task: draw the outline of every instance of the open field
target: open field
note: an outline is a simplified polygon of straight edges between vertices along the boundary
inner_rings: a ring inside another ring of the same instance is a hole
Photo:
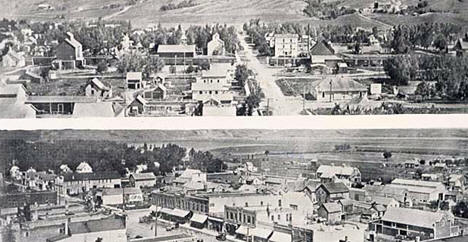
[[[84,89],[86,85],[91,78],[74,78],[70,79],[68,78],[66,79],[61,79],[54,81],[42,83],[36,83],[32,82],[27,85],[27,90],[35,95],[54,96],[66,95],[75,96],[80,96],[84,95]],[[121,93],[125,91],[125,79],[119,78],[107,78],[97,77],[102,80],[107,84],[112,86],[113,90],[113,95],[116,96]]]
[[[299,0],[260,0],[256,1],[244,0],[196,0],[196,6],[165,11],[160,11],[160,7],[170,2],[180,2],[171,0],[140,0],[134,5],[129,5],[129,0],[78,0],[74,1],[54,0],[24,0],[20,1],[0,0],[0,4],[4,7],[0,10],[0,17],[20,19],[57,21],[72,20],[83,20],[87,21],[100,18],[107,20],[120,20],[131,21],[134,27],[145,27],[151,24],[176,25],[180,24],[185,27],[189,25],[199,24],[222,23],[239,25],[253,18],[259,18],[266,22],[297,22],[306,23],[312,26],[325,25],[341,25],[345,24],[367,28],[377,27],[388,28],[386,24],[393,25],[401,23],[410,24],[429,21],[450,22],[464,24],[468,21],[464,13],[468,12],[468,2],[460,2],[456,0],[429,0],[429,8],[441,11],[446,11],[451,13],[436,14],[417,16],[405,16],[385,14],[377,14],[371,18],[366,18],[357,14],[341,16],[333,20],[319,20],[305,16],[303,12],[307,2]],[[374,2],[370,0],[347,0],[339,5],[357,9],[371,6]],[[39,4],[49,4],[54,9],[46,10],[38,10]],[[402,3],[412,5],[417,4],[417,0],[403,0]],[[61,15],[65,19],[60,19]]]

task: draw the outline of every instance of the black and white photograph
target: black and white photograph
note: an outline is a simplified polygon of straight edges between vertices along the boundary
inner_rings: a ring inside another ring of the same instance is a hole
[[[467,1],[459,0],[173,0],[1,0],[0,21],[0,118],[168,117],[207,116],[371,115],[402,114],[439,114],[466,113],[468,109],[468,68]]]
[[[309,242],[402,241],[460,242],[468,239],[464,232],[468,226],[467,180],[468,160],[468,129],[297,130],[225,130],[64,130],[0,131],[1,178],[0,215],[2,241],[222,241],[243,242],[258,241],[282,242],[305,241]]]

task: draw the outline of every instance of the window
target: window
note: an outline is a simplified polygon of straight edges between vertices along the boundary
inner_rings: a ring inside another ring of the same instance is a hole
[[[279,200],[278,201],[278,206],[281,207],[282,205],[281,199]]]
[[[279,221],[281,218],[280,214],[277,215]]]
[[[243,217],[243,221],[245,224],[247,220],[246,219],[246,215],[244,213]]]
[[[212,91],[209,91],[209,94],[212,94]]]
[[[215,94],[218,94],[218,91],[215,91]]]
[[[199,94],[203,94],[203,91],[199,91]]]
[[[245,207],[248,207],[248,202],[246,202],[245,205]]]
[[[322,92],[322,98],[325,98],[325,92]]]
[[[263,206],[263,201],[261,201],[260,204],[260,206]]]
[[[274,215],[271,215],[271,220],[274,221]]]
[[[251,217],[249,216],[247,216],[247,223],[250,224],[251,224]]]

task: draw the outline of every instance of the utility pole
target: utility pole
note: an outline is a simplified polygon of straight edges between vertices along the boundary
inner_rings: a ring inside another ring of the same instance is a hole
[[[177,55],[175,55],[174,60],[175,58],[174,67],[174,71],[175,73],[173,74],[177,75],[177,67],[176,69],[177,63]]]
[[[332,81],[331,78],[329,84],[330,82],[330,102],[332,102],[332,94],[333,96],[332,91]]]
[[[306,95],[305,97],[306,93],[306,86],[304,86],[303,89],[303,110],[305,110],[305,105]]]
[[[154,236],[157,237],[157,236],[158,232],[157,234],[158,219],[158,215],[156,211],[155,223],[154,226]]]

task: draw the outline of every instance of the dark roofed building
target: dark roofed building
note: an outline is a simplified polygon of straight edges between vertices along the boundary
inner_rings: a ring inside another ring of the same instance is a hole
[[[466,55],[468,51],[468,41],[466,39],[462,38],[458,39],[458,40],[453,48],[456,52],[456,55],[459,56],[466,56]]]
[[[326,40],[323,39],[319,41],[311,48],[310,53],[310,55],[321,55],[319,56],[328,55],[333,55],[335,54],[335,50],[333,48]]]
[[[345,185],[342,183],[325,183],[327,184],[323,184],[319,185],[315,191],[316,195],[316,198],[319,203],[323,203],[336,201],[342,199],[349,199],[349,188]]]

